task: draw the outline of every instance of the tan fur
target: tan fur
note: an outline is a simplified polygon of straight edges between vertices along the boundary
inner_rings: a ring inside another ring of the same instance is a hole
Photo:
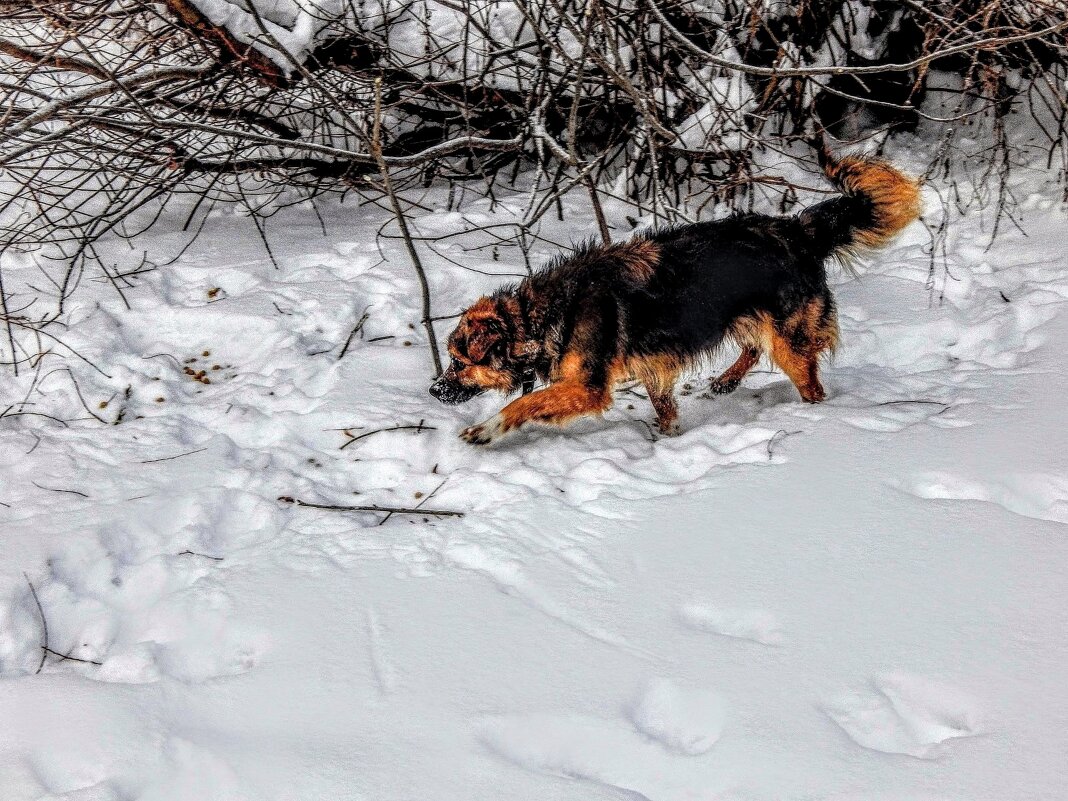
[[[469,365],[456,372],[461,381],[467,384],[480,387],[486,390],[495,390],[506,392],[511,388],[511,377],[503,371],[496,370],[491,367],[480,365]]]
[[[474,303],[464,314],[447,344],[447,350],[454,363],[446,372],[449,377],[457,379],[468,385],[488,390],[509,391],[513,380],[508,373],[485,364],[478,364],[489,350],[502,339],[501,328],[490,325],[491,321],[501,323],[498,308],[491,299],[483,297]],[[519,317],[518,303],[511,298],[511,307],[504,310]]]
[[[710,390],[714,393],[730,392],[759,360],[761,353],[768,353],[774,362],[793,382],[804,400],[817,403],[825,398],[825,392],[818,378],[819,359],[823,352],[834,352],[839,340],[839,329],[833,315],[826,319],[824,301],[816,298],[786,319],[776,324],[768,314],[760,314],[738,318],[732,324],[728,335],[742,347],[742,353],[733,365],[711,383]]]
[[[628,375],[633,375],[644,381],[651,382],[661,386],[668,386],[674,383],[680,373],[686,366],[683,360],[674,355],[668,354],[651,355],[631,357],[623,363]]]
[[[640,379],[644,386],[655,411],[659,430],[666,434],[675,434],[678,430],[678,412],[674,394],[674,387],[680,374],[688,365],[674,355],[662,354],[651,356],[635,357],[627,360],[625,364],[626,371]]]
[[[470,324],[492,318],[498,318],[498,314],[496,306],[491,298],[485,297],[480,298],[466,310],[461,322],[466,322]]]
[[[771,350],[771,317],[763,312],[755,315],[749,315],[736,318],[728,327],[727,336],[742,348],[751,347],[763,351]]]
[[[512,401],[499,412],[502,421],[501,432],[507,432],[533,421],[560,425],[577,416],[602,412],[612,405],[611,388],[599,389],[588,386],[586,373],[582,367],[582,358],[577,354],[568,354],[561,361],[559,379],[547,387]]]
[[[618,249],[618,256],[622,270],[629,273],[634,283],[639,284],[647,283],[652,277],[659,262],[659,247],[653,242],[639,238],[620,245],[612,246]]]
[[[848,195],[867,195],[874,203],[875,225],[869,229],[857,231],[856,238],[859,244],[872,248],[881,247],[900,231],[919,217],[921,210],[919,184],[885,161],[849,156],[836,161],[829,162],[825,168],[828,177]]]
[[[816,298],[786,319],[781,329],[790,339],[799,338],[807,343],[812,352],[818,353],[827,350],[833,353],[837,348],[839,341],[839,330],[835,317],[823,322],[825,307],[822,299]]]
[[[450,340],[448,347],[451,356],[462,361],[479,362],[484,356],[501,338],[501,331],[489,325],[490,321],[499,321],[500,317],[494,304],[489,298],[481,298],[466,311]],[[455,346],[457,341],[465,343],[462,352]]]
[[[812,403],[821,402],[825,397],[825,392],[818,378],[818,353],[802,353],[797,351],[788,340],[777,333],[773,333],[771,355],[773,360],[793,382],[803,400]]]

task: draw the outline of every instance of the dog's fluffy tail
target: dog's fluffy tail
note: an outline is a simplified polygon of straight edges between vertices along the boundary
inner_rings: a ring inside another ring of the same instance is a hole
[[[921,206],[918,182],[906,176],[886,161],[849,156],[836,160],[824,151],[821,160],[826,175],[841,191],[843,195],[810,207],[801,213],[800,220],[812,239],[817,250],[826,250],[826,255],[846,256],[861,248],[878,248],[884,246],[900,231],[920,216]]]

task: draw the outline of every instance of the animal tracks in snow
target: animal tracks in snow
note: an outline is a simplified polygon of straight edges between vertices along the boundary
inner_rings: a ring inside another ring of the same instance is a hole
[[[934,759],[940,754],[939,745],[949,739],[968,737],[981,733],[982,723],[977,702],[956,688],[918,676],[902,673],[890,673],[874,678],[871,690],[842,697],[828,705],[825,711],[856,743],[866,748],[886,753],[903,754],[922,759]]]
[[[618,634],[586,620],[529,580],[518,561],[505,560],[476,544],[454,543],[442,555],[450,564],[480,573],[492,581],[502,593],[517,598],[535,610],[593,640],[634,653],[645,658],[651,658],[655,655],[650,651],[635,646]]]
[[[934,499],[985,501],[996,504],[1010,512],[1027,517],[1068,524],[1068,478],[1049,474],[1004,474],[994,480],[986,479],[982,481],[946,472],[929,472],[919,474],[903,485],[903,489],[918,498]]]
[[[718,694],[708,690],[684,688],[665,678],[655,678],[646,683],[624,710],[627,720],[559,714],[529,714],[501,715],[484,718],[478,736],[484,746],[501,758],[527,770],[582,779],[652,797],[692,797],[683,766],[712,750],[722,731],[726,715],[724,703]]]
[[[479,737],[484,746],[499,757],[526,770],[583,779],[614,787],[638,792],[655,786],[665,755],[658,745],[643,738],[639,733],[614,721],[597,718],[546,714],[496,716],[483,721]]]
[[[729,637],[748,640],[766,645],[781,645],[784,641],[779,622],[775,616],[769,612],[758,609],[736,609],[722,608],[699,603],[687,603],[678,607],[676,614],[680,623],[687,628],[696,631],[707,632]]]
[[[628,716],[638,731],[657,741],[670,750],[684,755],[696,755],[705,753],[713,747],[721,734],[725,718],[725,705],[719,694],[705,690],[685,691],[670,680],[659,678],[648,681],[628,710]]]
[[[50,558],[47,572],[33,577],[41,612],[26,591],[14,608],[16,632],[11,643],[0,643],[0,670],[34,670],[38,662],[42,612],[48,624],[49,648],[82,661],[77,662],[48,657],[46,670],[79,670],[97,681],[132,684],[151,683],[167,677],[191,683],[246,672],[256,665],[271,643],[269,633],[233,620],[232,602],[219,566],[223,557],[208,554],[230,551],[238,541],[231,533],[239,528],[234,519],[241,514],[256,514],[263,505],[257,501],[230,495],[230,510],[218,511],[177,502],[163,510],[101,525],[96,535],[65,543]]]

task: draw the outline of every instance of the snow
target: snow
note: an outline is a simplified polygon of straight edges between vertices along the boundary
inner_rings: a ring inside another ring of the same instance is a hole
[[[320,202],[326,233],[308,205],[278,212],[267,224],[276,270],[246,217],[217,212],[193,248],[143,278],[127,312],[108,284],[85,279],[61,337],[89,361],[52,359],[28,410],[60,416],[0,418],[0,531],[0,798],[81,801],[262,799],[535,799],[996,801],[1059,798],[1068,780],[1068,598],[1065,343],[1068,339],[1068,236],[1056,187],[1037,172],[1016,188],[1025,236],[1008,225],[988,250],[991,217],[972,212],[950,225],[944,300],[939,266],[931,282],[927,232],[918,224],[852,275],[835,273],[844,346],[824,372],[830,398],[818,407],[800,403],[788,380],[764,365],[731,397],[703,398],[702,385],[732,354],[702,368],[681,400],[682,436],[653,439],[649,402],[623,389],[605,419],[581,421],[560,432],[531,431],[487,450],[464,445],[457,432],[491,414],[503,401],[485,396],[455,409],[433,402],[416,283],[397,240],[376,244],[381,210]],[[422,243],[438,315],[450,314],[523,270],[520,254],[479,233]],[[515,219],[526,199],[501,188],[496,206],[468,198],[460,214],[434,189],[411,223],[426,238]],[[536,258],[597,231],[587,205],[569,195],[562,222],[547,222]],[[279,496],[329,504],[379,504],[462,511],[464,518],[349,513],[293,506]],[[161,260],[183,241],[166,223],[136,242]],[[31,378],[4,376],[0,410],[26,395]],[[27,577],[47,618],[50,648],[85,662],[49,656],[40,674],[42,623]],[[607,208],[620,238],[630,233],[621,206]],[[33,262],[4,261],[13,285]],[[366,309],[368,318],[343,359],[341,347]],[[112,246],[119,265],[142,257]]]
[[[629,717],[636,730],[663,745],[666,749],[687,755],[705,754],[714,746],[722,731],[724,719],[724,702],[718,694],[705,690],[689,692],[681,689],[668,679],[657,678],[649,681],[636,698],[630,711]]]
[[[939,684],[923,677],[904,674],[892,674],[874,678],[872,692],[847,696],[836,701],[826,712],[858,745],[886,753],[903,754],[930,760],[939,753],[934,747],[948,739],[973,736],[981,731],[977,710],[980,704],[952,686]]]
[[[744,148],[745,115],[750,114],[756,106],[756,102],[748,85],[739,73],[731,77],[716,77],[703,82],[711,99],[678,126],[679,138],[684,147],[696,150],[707,147],[717,136],[725,148]]]
[[[331,28],[331,23],[338,13],[338,4],[329,0],[325,3],[312,3],[306,7],[299,3],[257,2],[231,2],[227,0],[193,0],[193,4],[205,18],[215,25],[225,29],[240,41],[252,44],[284,70],[293,70],[294,62],[303,63],[319,41]]]
[[[356,31],[363,32],[371,42],[380,38],[397,65],[417,75],[456,78],[481,74],[493,61],[490,54],[503,43],[529,41],[532,37],[529,30],[521,36],[525,18],[519,8],[509,3],[489,3],[473,10],[476,25],[472,27],[472,9],[449,2],[384,0],[363,0],[356,4],[339,0],[192,0],[192,4],[212,23],[225,29],[239,41],[250,44],[286,72],[293,72],[296,64],[303,64],[318,45],[332,37]],[[582,48],[564,31],[561,40],[572,45],[577,55]],[[461,54],[455,50],[460,41],[469,45]],[[430,53],[442,54],[442,58],[428,59]]]
[[[724,609],[699,603],[687,603],[678,608],[678,619],[685,626],[694,630],[711,632],[725,636],[751,640],[766,645],[782,644],[783,638],[780,625],[774,615],[762,609]]]

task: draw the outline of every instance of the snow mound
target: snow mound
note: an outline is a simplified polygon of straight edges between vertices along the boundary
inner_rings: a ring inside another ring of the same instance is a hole
[[[948,472],[927,472],[919,474],[904,485],[904,489],[922,499],[980,501],[995,504],[1014,514],[1068,524],[1068,477],[1040,473],[1018,474],[1006,474],[993,479],[988,477],[979,479]]]
[[[841,698],[827,708],[827,714],[858,744],[866,748],[887,753],[902,754],[924,759],[933,759],[940,755],[939,744],[951,739],[975,736],[983,731],[979,703],[957,688],[922,677],[901,673],[891,673],[876,678],[873,682],[875,692],[855,694]]]
[[[709,632],[729,637],[744,639],[767,645],[781,645],[784,640],[778,619],[769,612],[757,609],[724,609],[698,603],[689,603],[678,607],[677,614],[679,621],[686,627],[695,631]]]
[[[687,755],[698,755],[710,751],[720,737],[725,719],[725,703],[718,694],[707,690],[684,690],[668,679],[658,678],[649,681],[643,688],[628,711],[629,718],[640,732],[661,743],[670,750]]]

